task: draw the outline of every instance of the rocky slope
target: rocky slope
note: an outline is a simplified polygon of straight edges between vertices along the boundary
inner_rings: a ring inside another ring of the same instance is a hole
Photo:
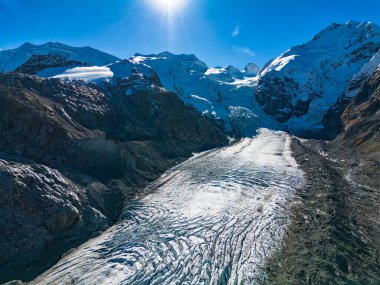
[[[327,112],[345,92],[354,76],[362,71],[363,66],[369,62],[380,49],[380,27],[372,23],[361,23],[352,21],[342,25],[333,24],[319,33],[308,43],[294,47],[269,63],[267,67],[260,73],[256,98],[265,111],[281,122],[286,122],[290,131],[301,136],[309,136],[323,127],[322,122],[324,116]]]
[[[279,285],[290,284],[337,284],[341,285],[352,284],[360,285],[365,284],[379,284],[380,280],[380,222],[379,218],[380,208],[380,185],[373,189],[359,183],[356,176],[354,181],[347,179],[347,173],[353,166],[352,154],[336,146],[332,149],[328,148],[321,152],[321,142],[306,140],[302,142],[295,141],[291,147],[295,158],[305,174],[307,183],[297,190],[295,202],[292,204],[290,213],[292,222],[289,227],[284,239],[282,249],[277,252],[266,265],[269,279],[261,284]],[[377,166],[377,176],[380,168]],[[367,170],[363,170],[364,176]]]
[[[0,150],[1,154],[0,179],[1,212],[5,218],[0,222],[2,236],[0,249],[0,282],[17,277],[27,280],[56,261],[64,251],[102,230],[117,220],[121,211],[123,199],[132,195],[170,167],[192,155],[193,152],[226,144],[228,140],[223,133],[222,128],[185,105],[176,95],[150,83],[149,93],[144,87],[128,96],[124,95],[129,85],[106,86],[67,83],[58,79],[44,79],[35,76],[17,73],[0,74]],[[132,77],[123,79],[130,83],[136,80]],[[148,79],[139,77],[140,81]]]
[[[352,147],[356,147],[363,153],[375,156],[379,162],[380,160],[380,97],[380,67],[363,83],[358,93],[354,98],[350,100],[341,117],[342,123],[344,127],[343,131],[336,140],[343,141],[346,146]]]
[[[57,170],[16,157],[12,157],[2,154],[0,158],[0,212],[2,216],[0,227],[2,234],[0,238],[1,248],[0,253],[0,283],[15,278],[31,278],[37,273],[47,269],[52,264],[69,248],[87,239],[110,226],[117,216],[111,213],[120,211],[122,206],[121,197],[114,191],[113,208],[102,199],[112,198],[106,192],[108,188],[100,183],[94,183],[93,186],[83,187],[73,182]],[[103,202],[97,205],[90,202],[90,196],[87,198],[86,191],[98,191],[97,198]],[[108,218],[105,214],[109,214]]]
[[[341,131],[337,137],[331,142],[326,147],[327,152],[332,153],[340,159],[345,161],[346,166],[349,170],[347,174],[347,179],[361,185],[366,185],[373,189],[380,189],[380,177],[379,173],[380,165],[380,75],[380,67],[361,85],[356,96],[350,100],[340,116]],[[341,151],[342,147],[350,152],[348,155]]]
[[[16,72],[42,76],[43,77],[49,77],[49,73],[50,74],[54,75],[59,72],[63,72],[68,69],[76,67],[86,65],[80,61],[72,60],[68,59],[61,55],[54,54],[48,55],[40,55],[34,54],[24,63],[15,70]]]
[[[329,118],[336,121],[330,123],[331,131],[339,134],[333,141],[307,140],[294,143],[292,147],[295,157],[307,176],[307,185],[299,189],[297,194],[298,198],[292,209],[292,221],[284,241],[284,248],[274,255],[267,266],[269,274],[269,284],[378,284],[380,280],[380,260],[379,256],[380,242],[379,224],[380,178],[380,139],[379,135],[380,123],[380,70],[379,68],[365,80],[356,86],[355,98],[343,97],[346,102],[341,102],[336,106],[334,115]]]

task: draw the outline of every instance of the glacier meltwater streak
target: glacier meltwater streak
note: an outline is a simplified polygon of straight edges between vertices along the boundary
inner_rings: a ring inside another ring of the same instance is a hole
[[[262,129],[255,138],[245,139],[234,145],[197,155],[167,172],[152,187],[156,188],[153,192],[141,199],[127,203],[119,223],[97,238],[91,240],[63,258],[58,264],[35,280],[32,284],[204,284],[255,284],[256,278],[262,275],[260,269],[271,254],[280,247],[282,237],[289,223],[288,212],[295,188],[301,186],[304,182],[303,175],[292,156],[290,149],[291,137],[284,133]]]

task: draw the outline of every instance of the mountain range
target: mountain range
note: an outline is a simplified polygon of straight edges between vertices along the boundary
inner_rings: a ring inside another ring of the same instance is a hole
[[[327,136],[323,117],[344,97],[350,98],[355,96],[361,82],[370,76],[377,68],[380,62],[380,27],[372,23],[363,23],[352,21],[343,24],[333,24],[319,33],[309,42],[292,48],[268,63],[261,70],[252,62],[242,71],[233,66],[221,67],[209,67],[194,55],[175,55],[168,52],[148,55],[137,54],[128,59],[123,60],[88,47],[82,48],[74,48],[58,43],[49,43],[37,46],[27,43],[15,49],[0,52],[0,71],[5,72],[13,70],[34,74],[46,78],[52,77],[64,79],[115,85],[121,79],[129,78],[134,73],[147,78],[158,77],[164,88],[175,93],[187,104],[195,108],[203,114],[222,121],[227,132],[242,135],[251,135],[260,127],[283,129],[300,136],[316,137]],[[132,93],[136,86],[132,86],[126,93]]]
[[[332,152],[343,147],[356,154],[360,162],[353,166],[353,173],[359,175],[364,170],[373,176],[362,178],[374,187],[380,186],[377,174],[380,164],[379,110],[380,106],[380,27],[373,23],[350,21],[344,24],[333,24],[316,35],[308,42],[290,49],[260,68],[251,62],[242,70],[233,66],[210,67],[192,54],[177,55],[167,52],[146,55],[136,54],[128,59],[122,59],[89,47],[79,48],[52,42],[40,45],[26,43],[15,49],[0,51],[0,207],[3,219],[0,223],[0,283],[18,278],[30,280],[56,262],[63,253],[102,231],[118,220],[124,201],[142,194],[142,189],[168,169],[198,152],[226,145],[243,137],[255,135],[260,128],[285,131],[298,137],[332,141],[327,148]]]

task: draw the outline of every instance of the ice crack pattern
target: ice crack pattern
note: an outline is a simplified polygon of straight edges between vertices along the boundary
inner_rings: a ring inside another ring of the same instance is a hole
[[[295,189],[304,183],[304,178],[291,154],[290,147],[291,137],[284,133],[262,129],[256,137],[245,139],[235,145],[197,155],[169,171],[154,184],[159,186],[150,194],[139,200],[130,202],[126,205],[120,222],[99,237],[89,241],[62,259],[58,264],[35,280],[32,284],[212,284],[254,284],[262,273],[260,269],[270,255],[281,246],[281,241],[289,221],[287,214]]]

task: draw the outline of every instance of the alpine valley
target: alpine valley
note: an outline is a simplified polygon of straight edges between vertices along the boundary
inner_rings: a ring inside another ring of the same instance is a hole
[[[128,59],[122,59],[89,47],[78,48],[54,42],[38,45],[26,43],[15,49],[0,51],[0,279],[0,283],[17,284],[358,284],[380,284],[380,27],[374,23],[349,21],[343,24],[332,24],[313,37],[309,42],[291,48],[260,68],[251,62],[242,70],[233,66],[210,67],[192,54],[136,54]]]

